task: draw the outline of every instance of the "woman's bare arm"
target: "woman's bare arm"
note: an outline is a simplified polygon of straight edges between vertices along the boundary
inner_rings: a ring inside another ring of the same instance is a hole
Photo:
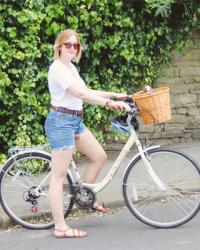
[[[111,101],[110,98],[111,95],[113,99],[113,96],[112,91],[110,97],[108,94],[108,97],[104,96],[104,97],[96,91],[92,90],[88,88],[84,85],[76,84],[72,84],[67,90],[72,94],[77,97],[81,99],[85,102],[92,104],[96,104],[109,107],[110,108],[119,109],[123,110],[130,111],[130,107],[127,103],[119,101]],[[116,95],[115,98],[117,97]],[[106,93],[105,91],[104,93]]]
[[[112,99],[123,98],[127,97],[127,94],[122,93],[110,92],[98,90],[91,90],[93,93],[105,98]]]

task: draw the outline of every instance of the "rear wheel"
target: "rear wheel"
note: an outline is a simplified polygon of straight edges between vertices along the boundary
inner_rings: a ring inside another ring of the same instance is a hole
[[[52,215],[49,206],[48,197],[48,193],[50,177],[50,165],[51,157],[48,153],[40,152],[26,152],[17,154],[10,159],[3,168],[0,174],[0,202],[4,210],[7,214],[10,217],[18,224],[30,229],[46,229],[52,227],[54,224]],[[66,217],[71,210],[74,202],[71,193],[71,188],[72,180],[68,175],[64,184],[64,213]]]
[[[140,156],[131,162],[126,171],[123,181],[123,193],[125,201],[131,213],[141,221],[151,226],[159,228],[169,228],[181,225],[192,219],[197,213],[200,207],[200,171],[196,163],[189,157],[183,153],[169,149],[163,149],[159,148],[148,151],[147,157],[153,169],[165,185],[165,190],[161,190],[155,183],[147,171]]]

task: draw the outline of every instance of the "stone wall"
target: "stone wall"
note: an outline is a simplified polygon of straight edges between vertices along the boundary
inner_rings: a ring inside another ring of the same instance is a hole
[[[162,135],[162,139],[165,144],[171,144],[184,142],[199,141],[200,139],[200,31],[195,31],[191,40],[181,54],[175,51],[172,54],[172,62],[170,66],[168,66],[161,78],[157,79],[156,86],[169,86],[170,88],[171,103],[172,113],[172,120],[165,125],[165,130]]]
[[[150,125],[143,125],[141,119],[140,128],[140,137],[143,139],[147,137],[150,138],[150,143],[159,143],[162,145],[171,145],[181,143],[200,141],[200,31],[194,31],[192,38],[188,43],[185,49],[180,53],[176,51],[172,51],[172,62],[163,69],[161,69],[163,72],[161,77],[155,82],[155,87],[167,86],[170,87],[171,108],[172,114],[172,119],[164,125],[164,130],[161,134],[161,130],[158,126],[154,131],[154,126]],[[113,141],[107,143],[107,150],[120,150],[123,145],[123,141],[116,143]]]

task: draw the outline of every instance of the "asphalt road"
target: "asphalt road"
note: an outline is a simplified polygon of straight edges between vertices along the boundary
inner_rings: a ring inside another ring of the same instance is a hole
[[[80,250],[105,250],[109,249],[122,250],[177,250],[200,250],[200,213],[190,222],[180,227],[173,229],[155,229],[148,226],[135,219],[135,218],[125,207],[114,214],[110,215],[91,217],[72,221],[71,226],[88,231],[89,236],[81,239],[57,239],[52,236],[52,230],[35,231],[24,229],[20,229],[0,231],[0,249],[3,250],[53,250],[57,249],[62,250],[67,249]]]

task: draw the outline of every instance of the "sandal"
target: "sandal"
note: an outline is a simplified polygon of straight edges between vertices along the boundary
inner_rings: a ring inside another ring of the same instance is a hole
[[[64,229],[66,230],[54,229],[54,237],[59,238],[80,238],[88,236],[88,233],[83,231],[80,231],[80,230],[69,227],[70,228]],[[71,231],[71,233],[68,232]]]
[[[94,203],[92,207],[91,208],[93,212],[97,212],[106,213],[108,210],[108,208],[105,208],[104,204],[101,205],[97,203]]]

